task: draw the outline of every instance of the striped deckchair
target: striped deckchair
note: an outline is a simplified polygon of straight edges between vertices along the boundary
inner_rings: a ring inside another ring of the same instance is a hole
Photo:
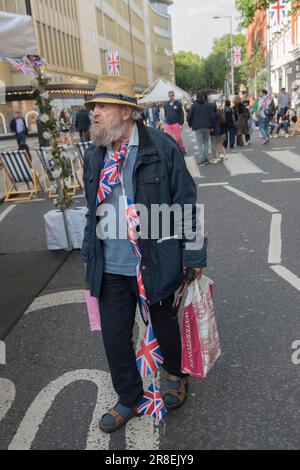
[[[38,186],[43,192],[38,175],[31,160],[26,151],[11,150],[1,152],[0,156],[4,169],[3,177],[4,185],[4,190],[6,195],[5,202],[16,201],[27,201],[32,199],[33,195],[38,194]],[[8,188],[7,182],[9,186]]]
[[[55,166],[52,155],[47,152],[45,148],[40,148],[35,150],[41,163],[43,170],[43,179],[44,183],[45,191],[48,195],[49,199],[57,198],[58,194],[52,194],[51,187],[55,184],[53,179],[52,172]],[[67,164],[69,172],[70,177],[70,181],[69,188],[70,195],[74,196],[77,189],[83,189],[83,186],[78,176],[76,171],[72,160],[68,156],[67,160]]]
[[[87,142],[81,142],[77,144],[76,144],[81,164],[83,166],[85,155],[86,152],[92,143],[91,141]]]

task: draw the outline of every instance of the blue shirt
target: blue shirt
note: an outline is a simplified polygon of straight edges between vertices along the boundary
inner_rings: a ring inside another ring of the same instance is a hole
[[[103,239],[104,265],[104,272],[112,274],[128,276],[136,276],[136,268],[139,260],[133,251],[128,238],[127,225],[127,221],[125,213],[125,203],[120,183],[106,199],[102,204],[114,206],[116,217],[116,239],[112,238]],[[126,196],[134,201],[133,186],[133,173],[138,152],[139,140],[137,124],[135,124],[131,134],[126,162],[123,171],[123,180]],[[108,227],[110,223],[114,223],[105,213],[100,215],[100,221],[106,221]],[[113,150],[107,150],[106,159],[109,158],[109,154]],[[106,226],[105,231],[108,231]],[[119,234],[122,234],[121,239]]]

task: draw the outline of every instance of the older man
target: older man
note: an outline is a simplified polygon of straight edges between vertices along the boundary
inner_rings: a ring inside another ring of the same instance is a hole
[[[10,126],[11,132],[16,134],[16,137],[19,148],[24,146],[25,144],[26,146],[26,141],[28,134],[28,129],[26,125],[26,123],[20,111],[16,111],[15,113],[15,117],[11,120]]]
[[[168,374],[168,388],[164,396],[165,407],[175,409],[185,404],[187,389],[187,379],[181,372],[181,342],[178,321],[172,318],[172,305],[174,294],[182,282],[185,269],[194,276],[201,277],[202,269],[206,264],[206,246],[201,243],[197,250],[185,245],[186,240],[176,236],[172,223],[170,238],[162,238],[160,225],[158,229],[159,235],[151,237],[151,216],[149,214],[150,227],[146,227],[136,208],[144,206],[150,214],[153,204],[170,206],[177,203],[181,208],[186,204],[195,209],[197,193],[195,184],[188,171],[183,157],[176,143],[158,130],[145,127],[141,120],[132,82],[122,77],[102,76],[99,80],[94,97],[86,105],[93,113],[92,138],[94,145],[90,150],[85,162],[85,184],[89,212],[82,252],[82,256],[87,268],[87,275],[92,296],[99,298],[103,339],[114,388],[119,398],[118,403],[100,419],[100,429],[110,434],[123,426],[137,414],[137,408],[144,394],[142,379],[137,364],[132,339],[136,308],[139,303],[143,313],[148,312],[154,332],[164,358],[164,367]],[[196,228],[196,216],[193,210],[193,227]],[[135,221],[135,237],[131,228]]]

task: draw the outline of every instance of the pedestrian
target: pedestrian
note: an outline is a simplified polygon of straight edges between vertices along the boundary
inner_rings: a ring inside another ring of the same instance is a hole
[[[60,129],[62,134],[62,138],[61,138],[63,146],[64,145],[69,145],[70,143],[70,139],[69,135],[70,131],[70,118],[68,113],[66,110],[62,110],[60,114],[59,121]]]
[[[213,157],[211,161],[212,163],[216,163],[220,160],[218,159],[219,155],[219,144],[221,132],[221,118],[219,113],[218,112],[216,103],[212,105],[213,117],[213,122],[212,129],[210,133],[211,144],[212,152]]]
[[[281,116],[285,115],[287,112],[290,106],[291,101],[290,98],[289,94],[287,93],[286,88],[282,88],[281,91],[281,92],[278,96],[278,109]]]
[[[226,100],[225,105],[225,117],[227,132],[227,137],[225,143],[225,148],[227,149],[229,143],[229,147],[231,151],[234,150],[235,145],[236,141],[236,136],[237,130],[235,126],[235,122],[237,121],[237,116],[235,115],[235,111],[231,106],[231,102],[228,100]]]
[[[182,282],[185,270],[189,268],[194,278],[200,278],[206,263],[206,243],[201,242],[199,248],[193,250],[177,237],[172,227],[170,237],[160,239],[163,221],[158,217],[158,233],[153,236],[151,227],[147,229],[141,214],[136,221],[136,232],[144,234],[137,244],[134,236],[133,248],[126,234],[131,225],[126,208],[128,203],[135,215],[137,204],[149,213],[154,204],[170,206],[177,203],[181,208],[190,205],[193,213],[196,208],[197,190],[178,145],[168,136],[158,130],[145,126],[141,120],[133,82],[121,76],[104,76],[99,79],[94,97],[86,103],[87,108],[93,109],[93,122],[91,133],[94,144],[94,150],[84,164],[84,177],[89,212],[81,256],[87,265],[87,276],[92,296],[99,298],[103,339],[114,388],[119,398],[117,404],[100,419],[100,430],[111,434],[137,415],[136,409],[144,395],[142,379],[137,366],[132,339],[137,304],[144,305],[140,290],[147,299],[147,306],[150,310],[152,326],[164,357],[164,367],[168,374],[168,390],[163,396],[165,406],[169,409],[179,408],[185,403],[187,392],[187,377],[181,373],[181,341],[178,321],[171,317],[173,297]],[[114,209],[104,221],[112,234],[108,237],[97,223],[107,211],[108,204]],[[116,161],[118,165],[112,179],[105,178],[106,171]],[[119,233],[125,232],[125,238],[113,233],[116,224]],[[142,276],[137,283],[137,273]],[[194,226],[196,235],[200,229]],[[137,262],[140,254],[142,263]],[[192,225],[197,221],[194,217]]]
[[[149,126],[153,128],[158,128],[160,120],[160,115],[159,108],[155,105],[149,105],[149,107],[145,109],[144,114],[145,112],[145,118],[148,125]]]
[[[251,137],[253,133],[253,119],[252,110],[250,106],[250,98],[249,101],[246,101],[242,104],[244,104],[247,116],[246,132],[245,135],[246,145],[250,146],[251,144]]]
[[[86,142],[90,141],[90,137],[89,132],[91,126],[91,122],[89,112],[82,108],[77,112],[75,120],[75,128],[78,133],[79,133],[81,142]]]
[[[269,124],[270,120],[276,113],[275,106],[272,96],[268,95],[267,91],[263,89],[260,93],[260,97],[258,109],[259,121],[259,127],[261,135],[263,139],[263,146],[269,142],[270,138]]]
[[[276,134],[274,138],[278,138],[278,137],[280,133],[281,129],[284,129],[286,138],[289,138],[289,132],[290,120],[288,110],[289,109],[283,108],[278,112],[279,116],[279,122],[276,130]],[[284,114],[284,111],[285,109],[286,111]]]
[[[19,148],[22,146],[26,145],[26,142],[28,134],[28,129],[25,121],[23,117],[22,118],[22,114],[18,109],[15,113],[15,117],[11,120],[10,126],[11,132],[16,134],[16,137]]]
[[[236,96],[234,99],[234,115],[236,131],[237,139],[237,146],[239,147],[243,147],[244,145],[244,141],[243,136],[247,134],[248,126],[248,120],[249,114],[247,110],[242,102],[240,97]]]
[[[188,120],[189,127],[193,129],[195,132],[199,150],[198,149],[199,159],[197,156],[197,164],[200,166],[209,165],[209,141],[210,133],[213,128],[214,124],[214,118],[213,109],[212,105],[208,101],[208,94],[204,91],[199,91],[197,94],[197,100],[193,104],[191,108],[189,113]]]
[[[169,102],[165,106],[166,133],[172,137],[174,136],[181,150],[184,155],[186,154],[185,146],[182,139],[181,134],[182,129],[184,124],[184,113],[182,104],[177,100],[175,98],[175,94],[172,90],[169,93]]]

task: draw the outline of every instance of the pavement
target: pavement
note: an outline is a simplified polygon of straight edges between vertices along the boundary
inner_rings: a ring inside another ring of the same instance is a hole
[[[206,274],[215,281],[215,308],[223,354],[205,380],[191,379],[189,397],[185,407],[166,416],[166,427],[145,417],[132,420],[127,427],[110,436],[102,434],[97,427],[100,416],[116,402],[100,334],[90,332],[82,291],[83,271],[78,251],[72,252],[36,300],[32,298],[31,305],[6,337],[6,365],[0,366],[0,449],[148,450],[261,449],[300,449],[300,411],[299,403],[300,365],[293,358],[295,341],[300,341],[299,303],[300,299],[300,154],[299,137],[275,140],[263,147],[255,135],[253,145],[231,154],[225,163],[198,168],[195,162],[197,146],[193,132],[185,129],[184,136],[187,146],[187,165],[199,189],[198,202],[205,206],[205,230],[209,235],[209,265]],[[0,205],[0,252],[12,255],[43,252],[47,249],[42,216],[54,206],[42,197],[39,201],[23,204]],[[136,344],[144,331],[138,315],[135,331]],[[78,198],[75,205],[84,205],[84,199]],[[163,387],[165,376],[162,372],[160,382]]]

